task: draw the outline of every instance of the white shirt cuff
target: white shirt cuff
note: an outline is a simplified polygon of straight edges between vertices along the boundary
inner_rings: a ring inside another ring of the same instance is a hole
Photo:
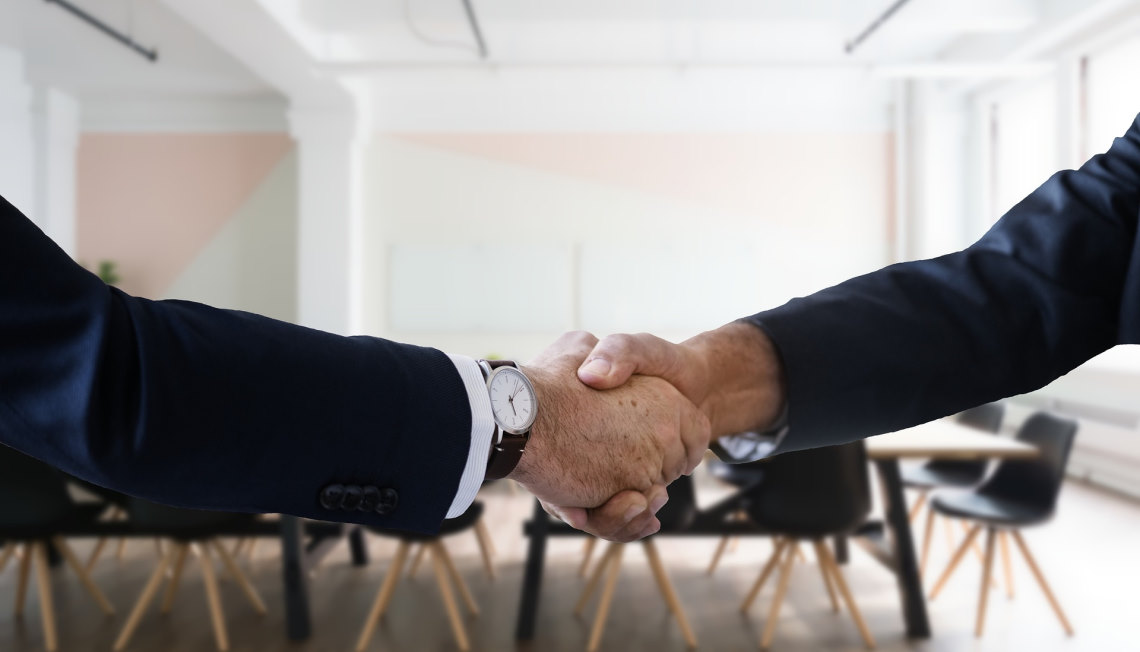
[[[495,428],[486,382],[475,360],[464,356],[448,355],[461,377],[466,388],[471,408],[471,427],[469,452],[457,492],[446,515],[448,519],[455,518],[463,514],[471,505],[485,477],[489,455],[491,442]]]

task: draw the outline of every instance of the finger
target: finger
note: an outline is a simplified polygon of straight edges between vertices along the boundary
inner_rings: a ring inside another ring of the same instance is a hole
[[[708,447],[711,437],[711,425],[706,415],[685,399],[680,408],[680,437],[686,453],[686,467],[682,474],[690,475],[701,462]]]
[[[559,357],[570,356],[580,363],[598,343],[598,339],[592,334],[586,331],[570,331],[563,334],[528,363],[528,365],[536,365],[542,363],[547,363]]]
[[[667,493],[664,486],[658,485],[644,493],[630,490],[621,492],[599,507],[588,510],[555,506],[549,507],[559,513],[578,529],[603,539],[626,542],[636,540],[640,533],[657,520],[654,514],[667,500]]]
[[[622,334],[607,336],[595,345],[578,371],[579,380],[595,389],[608,389],[622,385],[634,374],[648,375],[662,377],[676,386],[682,379],[679,372],[684,368],[683,350],[677,345],[647,333],[634,335]]]

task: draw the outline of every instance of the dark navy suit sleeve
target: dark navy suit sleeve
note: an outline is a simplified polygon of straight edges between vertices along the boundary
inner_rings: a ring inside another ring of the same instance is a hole
[[[783,361],[787,386],[789,430],[777,452],[841,443],[922,423],[986,402],[1037,389],[1118,343],[1140,343],[1140,258],[1137,253],[1137,222],[1140,210],[1140,117],[1106,154],[1096,156],[1078,170],[1060,171],[1007,213],[984,237],[966,250],[938,258],[891,266],[748,318],[771,337]]]
[[[358,522],[389,528],[435,531],[456,493],[469,448],[471,412],[462,381],[452,362],[439,351],[367,337],[341,337],[250,314],[181,301],[151,301],[126,295],[81,268],[12,206],[0,198],[0,442],[99,485],[172,505],[221,510],[288,513],[311,518]],[[323,509],[319,494],[327,485],[375,486],[393,509],[386,513]]]

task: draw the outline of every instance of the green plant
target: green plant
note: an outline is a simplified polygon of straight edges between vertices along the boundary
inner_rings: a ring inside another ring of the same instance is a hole
[[[113,285],[119,282],[121,278],[116,270],[116,262],[108,260],[104,260],[99,262],[96,274],[108,285]]]

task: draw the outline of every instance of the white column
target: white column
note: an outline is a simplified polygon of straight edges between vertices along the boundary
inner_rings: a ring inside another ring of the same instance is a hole
[[[23,55],[19,51],[0,47],[0,145],[0,195],[32,218],[36,220],[35,165],[36,160],[33,134],[32,107],[32,89],[25,83]]]
[[[298,320],[303,325],[339,334],[352,334],[361,332],[361,212],[360,174],[363,139],[356,110],[299,107],[290,111],[289,121],[298,149]]]
[[[41,228],[65,251],[74,256],[76,248],[76,181],[80,110],[78,102],[71,96],[52,87],[36,92],[35,113],[35,142],[37,155],[36,176],[36,191],[37,199],[34,210]]]

